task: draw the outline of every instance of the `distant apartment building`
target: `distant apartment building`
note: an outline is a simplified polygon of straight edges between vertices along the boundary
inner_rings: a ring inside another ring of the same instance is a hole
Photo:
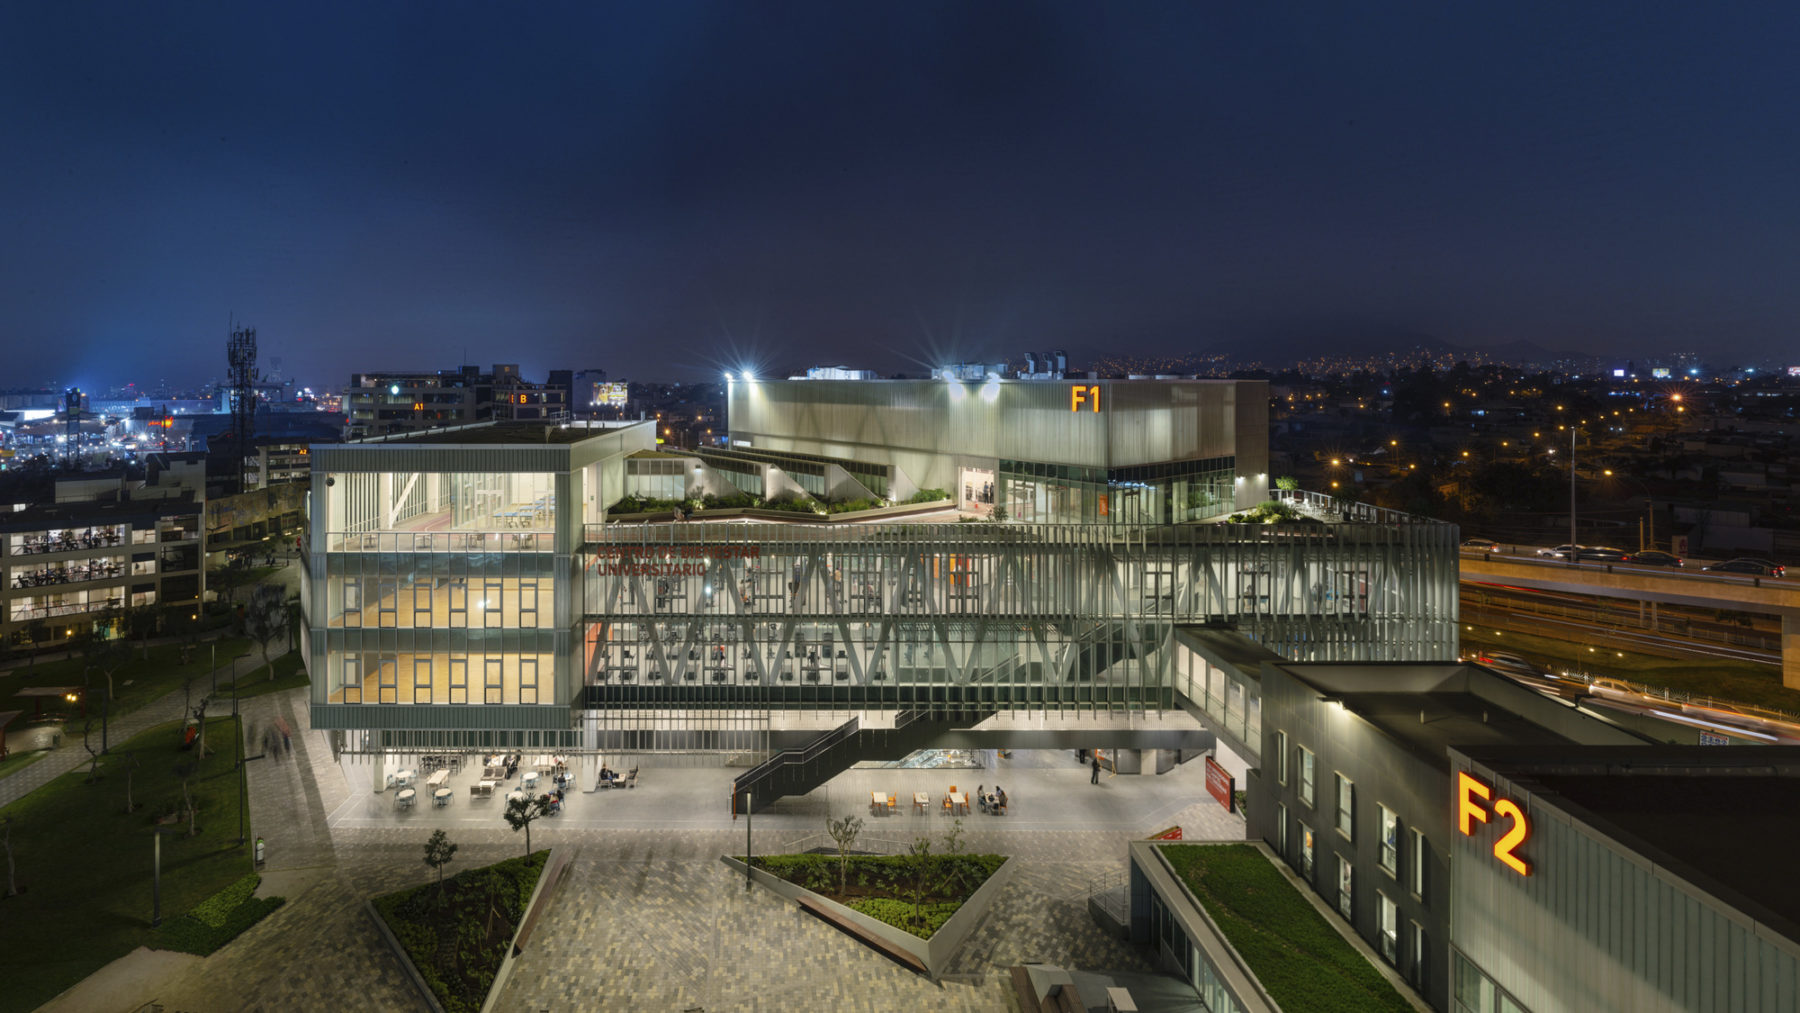
[[[485,374],[474,366],[434,371],[389,371],[353,374],[343,397],[346,439],[362,439],[484,421],[507,420],[531,421],[561,419],[568,416],[569,388],[566,384],[535,383],[522,379],[516,364],[498,364]]]
[[[65,640],[108,621],[115,610],[143,606],[200,605],[204,592],[202,515],[205,507],[205,464],[203,454],[153,455],[147,480],[130,480],[120,471],[94,473],[58,480],[54,503],[25,506],[0,515],[1,635],[14,642],[30,641],[35,630],[41,640]]]

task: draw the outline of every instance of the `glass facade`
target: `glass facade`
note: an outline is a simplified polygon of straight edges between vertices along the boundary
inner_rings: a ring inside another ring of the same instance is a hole
[[[1220,517],[1233,511],[1235,459],[1230,457],[1108,469],[1001,459],[999,501],[1007,508],[1009,520],[1042,523],[1097,523],[1121,525],[1174,524]]]
[[[469,536],[555,531],[558,517],[552,473],[468,472],[345,472],[326,474],[327,511],[333,522],[326,548],[330,551],[392,551],[404,541],[376,537],[382,534],[416,536],[420,548],[481,545]]]

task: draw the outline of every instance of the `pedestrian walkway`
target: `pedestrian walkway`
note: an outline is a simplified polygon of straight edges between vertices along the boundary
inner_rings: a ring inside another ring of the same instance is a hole
[[[1190,839],[1243,837],[1243,824],[1204,794],[1199,764],[1163,776],[1119,777],[1091,787],[1084,767],[1045,753],[1044,761],[997,774],[1012,797],[1030,799],[1021,816],[963,818],[965,849],[1008,854],[1017,866],[941,983],[911,973],[763,889],[748,890],[718,856],[743,851],[745,825],[732,822],[716,784],[729,770],[645,767],[639,789],[580,794],[571,811],[590,806],[591,819],[546,818],[532,825],[532,845],[573,850],[575,864],[565,889],[546,913],[496,1008],[519,1013],[701,1008],[709,1012],[795,1009],[998,1011],[1009,1009],[1007,968],[1020,963],[1149,971],[1147,954],[1104,933],[1086,913],[1087,894],[1125,869],[1127,841],[1177,823]],[[249,762],[252,831],[268,844],[264,890],[287,897],[284,907],[211,957],[189,963],[149,964],[138,990],[140,1001],[182,1011],[333,1009],[421,1010],[426,1008],[365,912],[367,898],[431,880],[421,849],[434,824],[391,818],[391,793],[371,793],[367,767],[333,760],[327,733],[311,730],[304,688],[247,700],[243,713],[254,744],[277,717],[289,723],[291,748]],[[878,770],[853,770],[775,813],[755,817],[752,848],[766,854],[819,844],[824,814],[866,808],[869,784],[905,777],[966,787],[997,779],[994,770]],[[524,853],[524,837],[506,828],[496,809],[443,825],[459,848],[450,873]],[[921,833],[940,841],[951,819],[909,815],[866,819],[865,835],[908,840]],[[689,789],[710,806],[703,820],[681,823]],[[328,813],[354,812],[371,797],[385,804],[372,818],[327,818]],[[614,807],[627,802],[646,808],[635,818]]]

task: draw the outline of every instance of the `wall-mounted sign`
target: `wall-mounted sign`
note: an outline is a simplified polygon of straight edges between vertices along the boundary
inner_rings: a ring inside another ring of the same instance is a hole
[[[1101,411],[1101,389],[1099,385],[1076,385],[1070,389],[1070,410],[1075,413],[1085,409],[1096,413]]]
[[[1213,760],[1211,756],[1206,756],[1205,761],[1205,776],[1207,791],[1229,812],[1234,811],[1235,784],[1233,776]]]
[[[1456,807],[1458,830],[1466,836],[1474,836],[1474,823],[1488,823],[1491,817],[1510,821],[1510,829],[1496,840],[1492,848],[1495,857],[1522,876],[1530,875],[1530,865],[1516,854],[1517,849],[1530,838],[1530,821],[1523,808],[1514,801],[1505,797],[1495,798],[1492,787],[1465,772],[1457,772]]]

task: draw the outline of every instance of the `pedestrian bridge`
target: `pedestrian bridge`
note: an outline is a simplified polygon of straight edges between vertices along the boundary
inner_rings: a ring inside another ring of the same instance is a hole
[[[1784,686],[1800,689],[1800,580],[1704,572],[1589,561],[1579,563],[1497,553],[1463,553],[1459,580],[1463,583],[1494,584],[1639,601],[1770,614],[1780,616]]]

